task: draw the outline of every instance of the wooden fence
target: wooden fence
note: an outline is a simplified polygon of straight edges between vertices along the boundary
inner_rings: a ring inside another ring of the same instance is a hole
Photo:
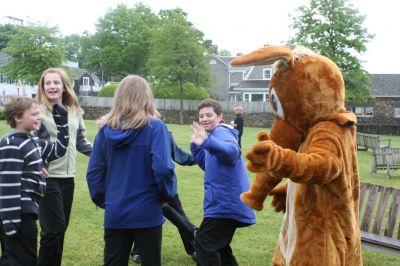
[[[244,109],[246,113],[272,113],[272,111],[269,102],[239,102],[223,101],[219,101],[222,106],[224,112],[231,112],[235,106],[241,105]],[[88,106],[105,107],[110,107],[112,103],[113,98],[109,97],[96,97],[80,96],[79,101],[82,107]],[[162,110],[180,110],[180,100],[170,99],[155,99],[155,104],[157,109]],[[183,111],[197,111],[198,104],[202,101],[198,100],[183,100]]]

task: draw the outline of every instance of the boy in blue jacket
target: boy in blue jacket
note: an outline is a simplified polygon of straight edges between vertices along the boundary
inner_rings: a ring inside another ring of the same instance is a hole
[[[230,126],[223,124],[219,124],[222,112],[222,107],[216,100],[208,99],[201,102],[198,108],[199,114],[199,123],[194,122],[192,126],[191,149],[193,155],[198,165],[205,171],[204,180],[204,217],[202,223],[196,233],[195,244],[198,265],[238,265],[231,249],[230,244],[234,235],[236,228],[248,226],[255,223],[255,216],[253,211],[245,204],[240,199],[240,194],[248,190],[250,186],[247,173],[238,142],[237,130]]]

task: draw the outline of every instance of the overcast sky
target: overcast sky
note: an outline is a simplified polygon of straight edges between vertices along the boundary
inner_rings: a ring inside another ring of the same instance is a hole
[[[188,15],[188,19],[194,26],[205,34],[205,38],[213,41],[219,48],[231,51],[233,55],[237,53],[246,53],[261,47],[265,44],[279,45],[289,39],[293,34],[289,29],[290,20],[288,14],[296,15],[295,10],[298,6],[310,2],[306,0],[278,0],[274,1],[262,0],[244,0],[240,1],[222,0],[141,0],[156,13],[161,9],[171,9],[180,6]],[[3,1],[0,11],[0,22],[4,23],[7,16],[17,17],[26,21],[47,23],[48,26],[57,26],[65,36],[73,33],[80,34],[86,30],[94,34],[97,20],[106,13],[109,8],[115,8],[119,2],[133,8],[137,0],[9,0]],[[368,51],[361,56],[366,70],[373,74],[400,74],[399,32],[400,20],[400,1],[392,0],[381,0],[377,2],[362,0],[349,0],[366,18],[364,25],[370,33],[375,34],[375,38],[368,44]]]

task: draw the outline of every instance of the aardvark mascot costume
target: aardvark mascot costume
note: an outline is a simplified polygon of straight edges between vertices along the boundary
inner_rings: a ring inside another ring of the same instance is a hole
[[[256,174],[250,190],[241,195],[242,200],[255,210],[261,210],[267,195],[273,195],[272,204],[276,210],[285,212],[281,230],[272,262],[273,265],[362,265],[360,233],[358,223],[358,215],[360,187],[356,150],[356,116],[345,109],[345,89],[342,75],[337,65],[327,58],[316,54],[305,48],[292,49],[282,46],[268,46],[231,60],[231,66],[256,65],[268,65],[274,63],[275,71],[270,83],[269,96],[275,118],[269,137],[264,131],[258,134],[258,142],[248,154],[248,169]],[[277,186],[283,178],[287,178],[283,184]]]

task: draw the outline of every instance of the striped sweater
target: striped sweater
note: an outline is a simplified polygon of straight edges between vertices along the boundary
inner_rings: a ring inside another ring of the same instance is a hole
[[[69,139],[68,132],[68,120],[64,113],[56,107],[53,111],[53,117],[57,125],[57,141],[53,143],[49,141],[45,141],[26,133],[19,133],[15,132],[7,135],[0,141],[0,217],[5,235],[13,235],[17,233],[21,222],[21,213],[28,214],[38,214],[39,202],[44,195],[46,184],[45,180],[42,174],[42,170],[45,164],[62,156],[65,154]]]

